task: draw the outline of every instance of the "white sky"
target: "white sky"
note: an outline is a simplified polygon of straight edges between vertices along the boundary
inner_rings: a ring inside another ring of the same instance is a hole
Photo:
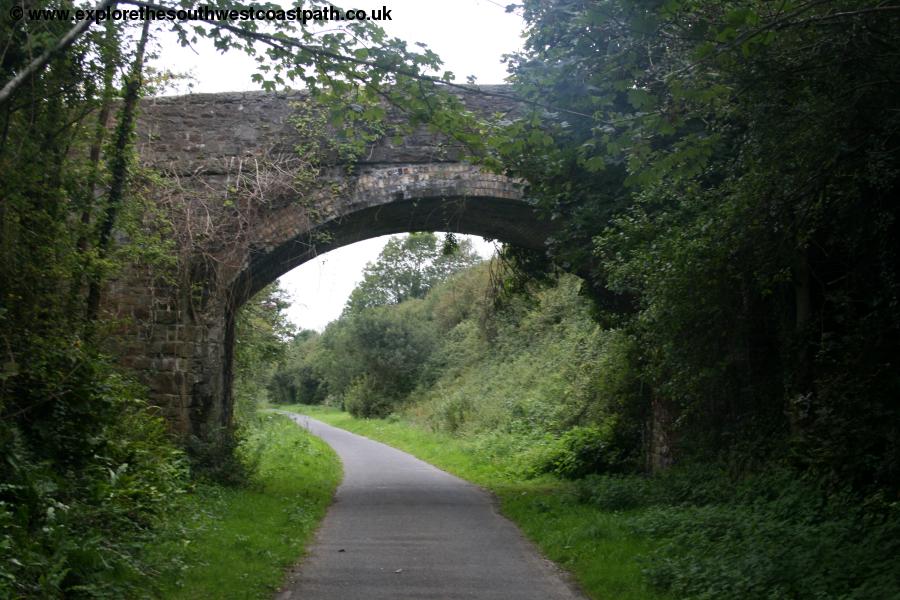
[[[505,12],[504,7],[510,0],[343,0],[337,3],[345,8],[376,9],[383,5],[391,10],[392,21],[380,23],[389,34],[411,43],[424,42],[444,60],[444,69],[455,72],[457,81],[464,83],[467,76],[474,75],[481,84],[502,83],[506,75],[501,55],[520,49],[523,24],[518,14]],[[289,318],[299,327],[321,330],[329,322],[339,315],[350,292],[360,280],[364,265],[376,258],[387,239],[383,237],[362,241],[319,256],[280,278],[281,285],[290,292],[294,302],[288,313]],[[194,93],[256,90],[260,87],[250,80],[256,64],[250,57],[234,52],[224,55],[216,51],[207,40],[201,40],[193,49],[180,47],[172,38],[163,37],[161,54],[154,66],[178,72],[190,72]],[[475,238],[476,248],[485,258],[492,253],[494,247]],[[182,86],[168,93],[187,93],[187,86]]]

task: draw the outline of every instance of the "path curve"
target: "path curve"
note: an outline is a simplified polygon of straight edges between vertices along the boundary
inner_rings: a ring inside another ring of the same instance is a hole
[[[460,599],[509,600],[584,600],[563,579],[554,565],[542,557],[511,522],[497,513],[489,493],[398,450],[302,415],[287,415],[332,446],[343,462],[344,478],[305,560],[291,573],[288,584],[277,595],[276,600],[455,600]]]

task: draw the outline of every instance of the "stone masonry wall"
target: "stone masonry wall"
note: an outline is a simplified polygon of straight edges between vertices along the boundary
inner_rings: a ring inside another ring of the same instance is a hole
[[[116,344],[123,363],[136,371],[151,389],[152,398],[175,429],[183,435],[207,436],[211,427],[228,427],[231,417],[231,367],[235,311],[254,293],[290,269],[330,249],[373,236],[416,230],[442,230],[476,234],[541,249],[549,231],[524,200],[522,184],[459,161],[457,149],[442,137],[423,130],[406,135],[398,142],[386,138],[372,145],[351,170],[342,165],[325,166],[318,181],[299,189],[295,181],[299,159],[294,149],[301,138],[289,121],[294,102],[304,102],[302,93],[251,93],[195,95],[144,100],[138,131],[138,148],[143,166],[163,176],[158,198],[177,224],[186,220],[186,237],[203,250],[189,257],[189,280],[176,287],[159,287],[139,265],[109,288],[108,311],[127,324]],[[474,110],[494,112],[511,110],[508,100],[476,95],[465,100]]]

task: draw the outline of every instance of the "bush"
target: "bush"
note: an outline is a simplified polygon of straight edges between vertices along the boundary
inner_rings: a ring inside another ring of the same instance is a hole
[[[664,542],[650,557],[645,572],[654,585],[684,599],[740,598],[750,600],[777,598],[815,599],[822,598],[887,599],[900,597],[900,567],[896,558],[900,549],[900,514],[896,509],[881,515],[866,514],[857,507],[839,500],[826,503],[814,492],[793,490],[789,503],[800,509],[786,514],[771,504],[719,504],[703,506],[654,508],[639,520],[638,530]]]
[[[559,438],[557,450],[551,454],[544,466],[543,470],[567,479],[578,479],[590,474],[616,472],[621,469],[621,450],[615,447],[612,441],[613,424],[607,423],[602,426],[577,426],[568,430]]]
[[[433,431],[445,431],[452,434],[458,433],[472,416],[473,408],[473,401],[470,396],[460,392],[443,394],[439,391],[440,395],[430,406],[431,413],[428,419]]]
[[[376,388],[371,378],[364,375],[357,379],[347,390],[344,395],[344,409],[355,417],[364,418],[383,418],[392,412],[397,400]]]
[[[243,436],[242,430],[222,427],[211,431],[202,439],[192,435],[187,441],[186,448],[194,476],[201,480],[227,486],[236,486],[244,484],[248,481],[255,468],[254,464],[239,456],[238,451],[242,444]],[[252,422],[245,425],[252,428]]]
[[[187,463],[182,452],[173,447],[162,419],[151,415],[139,397],[140,390],[109,368],[104,362],[75,348],[47,353],[27,367],[32,371],[19,375],[28,378],[62,362],[77,361],[81,368],[73,372],[66,387],[59,386],[52,402],[38,403],[30,394],[41,394],[40,384],[17,397],[21,403],[51,411],[62,423],[45,422],[46,429],[40,431],[0,421],[0,440],[5,458],[0,465],[0,544],[0,597],[23,598],[111,598],[136,597],[149,586],[141,556],[143,545],[153,537],[155,527],[187,487]]]

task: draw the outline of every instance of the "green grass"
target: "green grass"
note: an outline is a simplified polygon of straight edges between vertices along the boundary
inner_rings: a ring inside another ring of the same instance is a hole
[[[305,546],[324,514],[341,477],[340,462],[330,447],[284,417],[271,415],[263,418],[263,424],[251,433],[241,451],[258,459],[258,471],[251,485],[239,488],[202,485],[186,499],[177,520],[171,523],[167,541],[147,550],[158,571],[159,597],[167,599],[240,599],[269,597],[282,583],[286,569],[302,556]]]
[[[572,573],[577,582],[589,596],[598,600],[654,600],[668,597],[649,587],[642,575],[640,557],[653,548],[651,541],[635,534],[622,513],[608,512],[577,502],[572,483],[545,476],[524,480],[511,474],[504,464],[486,460],[478,454],[473,444],[466,439],[428,431],[401,420],[356,419],[347,413],[329,407],[292,405],[282,408],[314,417],[330,424],[401,449],[462,478],[490,489],[499,499],[502,512],[519,526],[525,534],[539,546],[546,556]]]

